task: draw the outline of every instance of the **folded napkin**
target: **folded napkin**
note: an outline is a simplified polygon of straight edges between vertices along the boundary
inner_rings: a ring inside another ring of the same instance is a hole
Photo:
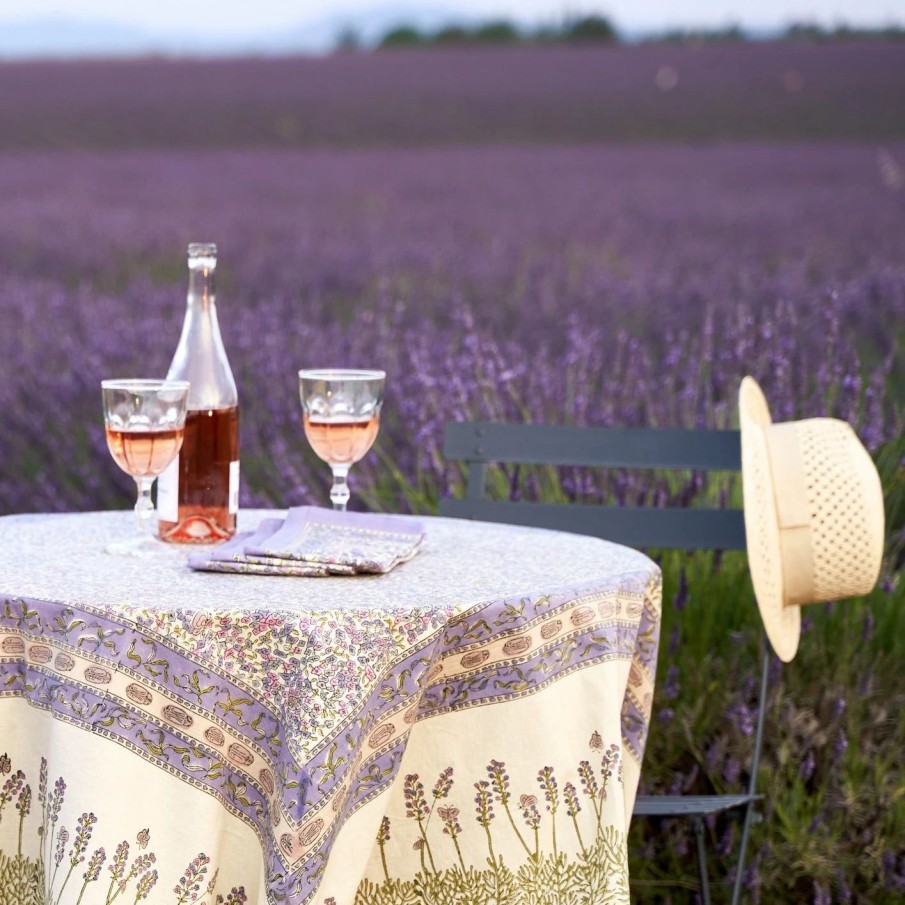
[[[343,512],[312,507],[297,507],[289,510],[286,520],[274,518],[264,520],[255,531],[241,532],[219,547],[189,555],[189,567],[199,570],[255,574],[306,576],[351,575],[362,573],[386,573],[398,564],[409,560],[418,552],[424,534],[420,523],[369,513]]]

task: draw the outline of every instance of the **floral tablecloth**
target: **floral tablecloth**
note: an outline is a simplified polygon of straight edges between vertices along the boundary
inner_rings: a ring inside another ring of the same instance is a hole
[[[0,905],[243,905],[377,905],[414,902],[501,903],[629,902],[625,835],[633,804],[651,709],[660,619],[660,572],[646,556],[624,547],[565,533],[429,518],[420,555],[385,576],[298,578],[192,573],[181,548],[153,561],[108,556],[104,544],[131,531],[129,512],[0,518]],[[253,527],[266,513],[244,512],[243,527]]]

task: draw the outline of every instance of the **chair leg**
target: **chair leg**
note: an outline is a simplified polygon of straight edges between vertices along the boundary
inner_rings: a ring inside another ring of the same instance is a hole
[[[742,835],[739,848],[738,861],[734,886],[733,885],[732,905],[738,905],[740,900],[744,874],[746,850],[749,838],[751,825],[754,821],[755,811],[755,806],[753,802],[749,802],[746,807],[743,825]]]
[[[707,859],[705,841],[704,824],[702,818],[694,818],[694,829],[696,840],[696,848],[700,887],[701,891],[702,905],[711,905]]]

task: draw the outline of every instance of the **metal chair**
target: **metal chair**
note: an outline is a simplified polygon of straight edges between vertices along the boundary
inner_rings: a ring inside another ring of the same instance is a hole
[[[740,550],[745,548],[744,520],[741,510],[662,508],[573,504],[569,505],[488,500],[485,496],[486,470],[489,463],[738,472],[742,469],[739,431],[658,429],[599,428],[477,422],[446,424],[444,454],[448,460],[466,462],[468,467],[465,498],[440,500],[439,513],[445,516],[556,529],[594,536],[635,547],[707,550]],[[747,792],[734,795],[668,795],[638,796],[633,814],[650,817],[685,817],[692,821],[696,839],[696,857],[703,905],[711,903],[704,829],[705,817],[727,811],[744,811],[743,826],[731,903],[737,905],[741,896],[746,851],[752,824],[762,819],[755,806],[764,797],[755,790],[762,745],[770,647],[765,641],[759,689],[758,710],[751,772]]]

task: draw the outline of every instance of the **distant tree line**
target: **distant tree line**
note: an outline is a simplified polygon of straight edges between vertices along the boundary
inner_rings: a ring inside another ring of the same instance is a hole
[[[424,30],[410,24],[400,24],[389,29],[376,42],[377,49],[386,48],[447,46],[470,46],[571,43],[614,43],[620,38],[610,20],[602,16],[592,15],[569,20],[558,26],[541,26],[531,29],[520,27],[507,20],[498,19],[469,24],[451,23],[432,30]],[[349,26],[339,34],[336,44],[338,50],[352,50],[367,46],[353,27]]]
[[[521,27],[508,20],[498,19],[471,24],[448,24],[432,30],[421,29],[411,24],[400,24],[387,30],[376,42],[377,49],[466,46],[549,45],[601,45],[628,42],[607,17],[596,15],[565,19],[560,25],[543,25],[532,28]],[[697,44],[706,43],[736,43],[763,39],[808,42],[830,42],[860,40],[905,40],[905,27],[892,25],[875,29],[856,28],[843,24],[830,28],[810,23],[795,23],[776,33],[768,34],[748,32],[736,25],[713,29],[675,30],[647,36],[640,43]],[[336,47],[340,50],[355,50],[366,45],[351,25],[338,36]],[[629,43],[639,43],[637,38]]]

